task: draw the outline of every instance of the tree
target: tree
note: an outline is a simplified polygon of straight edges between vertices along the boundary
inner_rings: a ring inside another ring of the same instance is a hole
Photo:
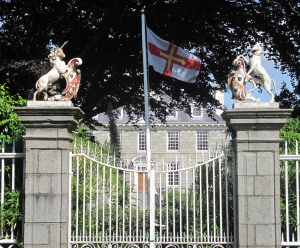
[[[23,179],[23,167],[22,165],[23,161],[14,159],[15,170],[12,169],[11,159],[2,161],[2,166],[0,169],[0,175],[3,168],[5,172],[3,179],[4,181],[2,186],[4,186],[0,193],[5,201],[0,203],[0,240],[4,238],[9,238],[14,233],[14,238],[20,239],[19,235],[21,226],[20,220],[22,219],[22,208],[20,200],[21,194],[20,185],[22,185]],[[20,141],[25,132],[25,127],[19,122],[17,114],[13,111],[13,107],[18,106],[22,106],[27,102],[19,95],[10,95],[8,86],[5,83],[0,86],[0,142],[1,140],[0,148],[6,151],[12,151],[12,143],[14,139]],[[16,145],[14,152],[23,148],[19,141]],[[11,186],[14,185],[15,189]],[[13,172],[15,176],[12,176]],[[2,237],[3,235],[7,237]]]
[[[233,60],[237,54],[249,55],[251,46],[257,41],[264,42],[266,58],[274,60],[277,66],[281,65],[281,70],[290,73],[297,87],[300,76],[299,63],[299,13],[300,7],[297,0],[271,0],[261,1],[253,0],[207,1],[185,0],[158,0],[152,1],[138,0],[120,1],[122,0],[100,1],[51,0],[47,1],[31,0],[19,0],[9,1],[1,0],[0,5],[0,54],[1,58],[0,79],[10,82],[11,93],[18,93],[31,100],[35,81],[50,68],[46,60],[50,46],[59,46],[68,41],[64,49],[67,59],[80,56],[83,60],[82,71],[82,84],[75,104],[81,107],[86,114],[85,118],[89,119],[99,113],[106,111],[107,102],[112,102],[115,108],[123,106],[127,112],[138,115],[143,114],[142,52],[140,12],[145,4],[148,25],[158,36],[191,51],[202,59],[202,68],[196,84],[190,84],[160,75],[149,68],[149,91],[154,96],[150,100],[150,107],[157,117],[164,118],[166,103],[159,98],[160,94],[169,94],[173,100],[170,104],[180,109],[194,101],[212,111],[217,103],[213,97],[214,89],[212,83],[216,82],[224,87]],[[295,93],[300,94],[300,89]]]
[[[109,102],[108,105],[107,113],[109,122],[108,129],[109,127],[110,141],[110,142],[113,147],[118,149],[120,147],[119,145],[118,136],[118,132],[117,128],[116,123],[115,117],[116,119],[115,113],[113,109],[113,106],[111,102]]]
[[[10,143],[14,140],[12,139],[17,139],[17,140],[21,139],[25,132],[25,128],[24,127],[18,119],[18,118],[17,114],[13,111],[13,107],[25,105],[26,101],[27,100],[23,99],[19,94],[13,96],[9,95],[9,89],[6,84],[0,85],[0,140],[4,139],[6,143]]]
[[[291,115],[291,117],[295,118],[300,116],[300,94],[297,93],[297,90],[294,83],[294,87],[295,91],[293,92],[290,91],[287,87],[286,83],[284,82],[283,82],[279,96],[276,97],[276,101],[280,102],[280,107],[282,108],[293,109],[293,111]]]
[[[90,140],[91,138],[83,123],[79,122],[73,135],[73,141],[72,146],[74,154],[77,154],[76,159],[72,160],[73,171],[72,184],[72,227],[75,231],[77,227],[81,231],[87,231],[91,226],[93,233],[97,230],[103,230],[102,227],[107,230],[112,223],[114,231],[116,222],[121,221],[123,208],[122,205],[123,199],[128,202],[129,191],[130,189],[127,183],[124,182],[124,174],[121,173],[116,169],[119,166],[120,160],[115,157],[113,152],[115,147],[106,142],[100,145]],[[101,221],[99,221],[99,229],[96,228],[95,221],[99,213]],[[85,206],[92,202],[92,206],[89,211],[86,211]],[[117,167],[113,169],[104,165],[106,163],[117,166]],[[104,213],[110,213],[102,220],[101,218]],[[119,219],[116,218],[116,211],[119,211]],[[100,204],[103,198],[107,200]],[[107,211],[111,206],[112,212]],[[85,156],[81,155],[85,152]],[[110,203],[114,201],[114,205]]]
[[[281,175],[280,173],[281,180],[280,189],[281,215],[281,219],[282,233],[286,233],[287,224],[286,219],[286,207],[289,206],[289,223],[290,233],[295,232],[299,224],[297,220],[297,198],[296,194],[297,190],[297,180],[298,174],[297,167],[298,161],[292,160],[287,163],[282,160],[280,164],[281,168]],[[300,117],[297,118],[289,118],[287,122],[283,127],[280,132],[280,136],[281,140],[280,145],[280,154],[299,154],[299,148],[297,144],[300,139]],[[287,203],[286,194],[288,192],[288,201]]]

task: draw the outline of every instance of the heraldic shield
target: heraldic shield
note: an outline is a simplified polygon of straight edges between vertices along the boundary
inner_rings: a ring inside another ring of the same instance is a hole
[[[65,99],[70,99],[74,98],[76,99],[78,91],[80,86],[81,76],[81,72],[78,68],[77,70],[76,67],[82,64],[82,60],[79,58],[72,58],[68,63],[69,70],[66,74],[65,76],[66,84],[66,88],[63,90],[62,95],[63,95]]]

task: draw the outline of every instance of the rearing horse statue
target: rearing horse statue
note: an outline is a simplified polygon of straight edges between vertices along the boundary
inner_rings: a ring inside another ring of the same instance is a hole
[[[239,102],[246,102],[247,100],[251,100],[256,102],[261,100],[259,99],[261,98],[256,98],[251,95],[252,92],[257,88],[256,84],[260,83],[259,82],[257,78],[253,77],[246,72],[246,65],[244,59],[239,56],[233,61],[233,65],[236,67],[236,71],[232,71],[229,73],[227,82],[230,89],[232,93],[232,98],[237,100]],[[252,82],[253,88],[247,92],[247,88],[246,87],[248,82]]]
[[[275,91],[276,91],[276,86],[274,80],[270,78],[266,71],[261,64],[262,45],[260,43],[256,43],[252,48],[253,56],[248,60],[242,55],[237,56],[233,63],[237,70],[229,73],[228,78],[228,85],[231,90],[232,94],[232,98],[239,102],[245,102],[248,100],[256,101],[260,101],[260,98],[254,98],[251,94],[257,87],[257,85],[262,85],[270,96],[271,97],[270,102],[274,102],[274,95],[271,90],[272,83]],[[246,86],[248,82],[252,83],[253,87],[248,93],[246,90]],[[246,71],[246,65],[250,67],[247,73]]]

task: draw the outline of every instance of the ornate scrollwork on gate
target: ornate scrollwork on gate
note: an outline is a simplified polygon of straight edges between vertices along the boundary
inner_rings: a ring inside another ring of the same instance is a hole
[[[123,247],[126,248],[139,248],[141,247],[137,244],[127,244]],[[143,244],[142,247],[145,248],[149,248],[149,245],[147,244]]]
[[[229,245],[222,246],[224,245],[218,244],[210,246],[213,248],[226,248],[224,247],[228,248],[232,248],[234,246],[229,244]]]
[[[180,248],[180,246],[176,244],[169,244],[171,245],[167,245],[166,248]]]
[[[84,244],[80,245],[82,244],[72,244],[71,247],[74,248],[96,248],[95,244],[89,244],[88,243]],[[102,246],[103,248],[103,245]]]
[[[179,158],[168,157],[164,160],[165,165],[161,164],[161,168],[151,170],[148,177],[145,162],[145,156],[137,155],[134,159],[122,158],[120,163],[117,157],[112,158],[107,156],[97,157],[98,153],[84,152],[89,146],[81,148],[81,142],[77,143],[72,158],[72,206],[79,210],[71,212],[72,244],[77,243],[71,248],[151,248],[208,248],[232,248],[233,237],[228,235],[232,231],[230,225],[225,225],[225,221],[218,216],[225,211],[223,206],[232,202],[225,198],[224,189],[229,186],[225,183],[227,168],[224,152],[212,158],[210,154],[207,161],[198,162],[205,158],[189,155],[185,160],[183,155]],[[210,214],[197,216],[201,213],[211,209],[212,204],[216,205],[214,214],[210,216]],[[86,233],[89,228],[94,235],[92,239]],[[151,209],[148,194],[148,185],[151,192]],[[101,147],[92,149],[101,153]],[[154,218],[150,219],[150,210],[156,210],[151,213]],[[173,166],[169,169],[167,164],[172,162]],[[223,233],[219,234],[217,229],[222,229]],[[209,226],[213,220],[217,224]],[[210,175],[216,175],[212,177],[215,181],[210,180]],[[87,245],[89,240],[94,245]],[[154,238],[150,242],[150,236]]]

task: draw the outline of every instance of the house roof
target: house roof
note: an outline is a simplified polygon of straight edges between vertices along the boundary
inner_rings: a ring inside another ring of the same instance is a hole
[[[166,123],[163,123],[157,119],[151,124],[159,127],[160,126],[225,126],[226,123],[219,115],[215,114],[211,118],[205,110],[204,110],[201,117],[194,117],[188,113],[188,110],[184,111],[185,110],[178,110],[175,117],[166,117]],[[116,126],[126,126],[137,125],[144,126],[144,121],[140,121],[133,124],[129,122],[129,118],[125,111],[121,108],[117,110],[120,111],[116,120]],[[96,115],[95,119],[100,123],[104,125],[108,125],[108,116],[104,113]]]

